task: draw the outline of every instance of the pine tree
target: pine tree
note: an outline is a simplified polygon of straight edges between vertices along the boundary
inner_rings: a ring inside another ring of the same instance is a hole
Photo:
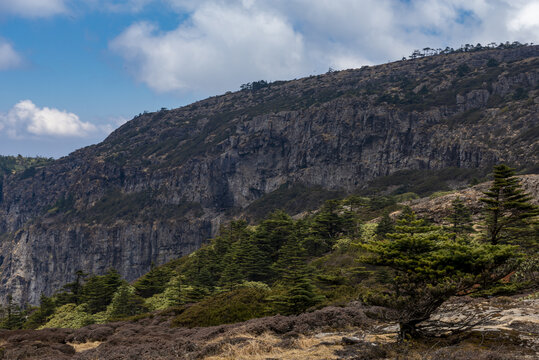
[[[19,305],[15,304],[13,301],[12,295],[11,294],[7,296],[7,303],[6,307],[4,311],[4,317],[0,323],[0,329],[5,329],[12,330],[21,329],[23,324],[24,319],[23,317],[23,313]]]
[[[385,212],[377,226],[375,232],[377,236],[383,238],[386,234],[394,232],[395,228],[395,225],[388,212]]]
[[[109,315],[109,319],[116,319],[124,317],[136,315],[147,311],[143,298],[135,294],[135,289],[127,284],[122,284],[117,290],[114,294],[110,304],[107,309]]]
[[[183,296],[184,285],[182,276],[179,275],[172,278],[169,283],[164,293],[168,302],[172,306],[178,306],[184,304],[185,300]]]
[[[536,221],[539,214],[539,207],[530,203],[531,197],[527,194],[523,190],[518,179],[515,175],[515,170],[503,164],[494,167],[493,175],[494,179],[492,186],[484,193],[485,197],[480,200],[484,203],[484,209],[487,239],[491,244],[506,243],[516,240],[526,232],[530,228],[530,224]]]
[[[460,234],[473,231],[472,223],[471,212],[460,198],[458,197],[452,201],[451,213],[449,219],[451,226],[451,230],[455,233]]]
[[[90,277],[81,290],[83,302],[87,304],[89,313],[96,313],[105,310],[107,306],[111,301],[114,294],[118,288],[124,283],[119,274],[115,269],[111,269],[104,275]]]
[[[144,298],[148,298],[156,294],[163,292],[171,276],[171,273],[169,269],[164,267],[155,267],[153,263],[152,264],[150,271],[134,283],[137,295],[138,295]]]
[[[40,302],[40,307],[32,313],[30,314],[28,318],[25,322],[23,326],[26,329],[35,329],[42,325],[46,323],[48,318],[53,315],[56,308],[55,304],[53,299],[42,294],[41,293]]]
[[[355,237],[359,236],[359,230],[357,216],[351,211],[345,211],[338,200],[328,200],[318,213],[304,223],[307,227],[308,231],[303,237],[303,245],[310,256],[319,256],[331,250],[337,239],[341,236],[350,236]]]
[[[62,288],[67,291],[56,294],[56,305],[62,305],[70,303],[80,304],[82,301],[82,293],[83,283],[88,275],[81,270],[77,270],[75,274],[75,281],[65,284]]]
[[[223,261],[224,263],[221,277],[220,278],[219,283],[224,286],[229,287],[247,280],[252,263],[255,260],[251,258],[257,250],[253,249],[254,245],[251,240],[251,233],[247,228],[247,224],[244,222],[238,223],[234,230],[234,237],[235,241],[231,245],[229,250],[224,257]]]
[[[306,253],[297,240],[292,239],[281,248],[279,260],[276,262],[275,267],[282,276],[280,282],[285,289],[283,294],[273,299],[275,307],[279,310],[281,314],[287,315],[300,313],[317,304],[322,298],[315,293],[311,278],[311,274],[305,261],[305,257]]]
[[[452,296],[472,291],[476,283],[485,286],[493,284],[513,270],[510,266],[506,266],[508,260],[516,256],[513,247],[508,245],[500,245],[480,244],[460,238],[455,238],[440,228],[426,225],[425,221],[417,218],[411,210],[405,210],[398,222],[395,233],[388,234],[388,239],[374,241],[362,246],[373,255],[362,260],[365,262],[386,267],[393,271],[391,286],[391,292],[366,299],[372,303],[393,308],[399,313],[400,335],[401,340],[418,335],[417,325],[430,318],[431,314]]]

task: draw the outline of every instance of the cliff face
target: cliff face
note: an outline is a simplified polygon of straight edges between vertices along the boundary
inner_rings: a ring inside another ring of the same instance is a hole
[[[41,292],[48,294],[73,278],[76,269],[99,274],[113,266],[130,281],[147,271],[153,262],[158,264],[192,251],[218,230],[219,224],[264,195],[289,183],[347,192],[363,187],[369,181],[404,169],[487,168],[501,161],[523,168],[536,168],[539,161],[539,46],[430,57],[332,73],[286,82],[277,82],[256,91],[245,90],[207,99],[179,109],[139,115],[113,133],[102,143],[79,150],[46,166],[4,177],[0,197],[0,299],[11,293],[16,300],[37,303]]]

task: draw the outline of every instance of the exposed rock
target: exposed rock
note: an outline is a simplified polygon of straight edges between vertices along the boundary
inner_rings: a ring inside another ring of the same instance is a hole
[[[359,338],[354,336],[345,336],[343,337],[342,338],[342,343],[346,345],[352,345],[361,343],[363,341]]]

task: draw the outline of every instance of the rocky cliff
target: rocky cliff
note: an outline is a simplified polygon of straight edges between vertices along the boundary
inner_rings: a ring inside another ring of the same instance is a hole
[[[350,192],[363,187],[371,180],[406,170],[434,171],[448,168],[473,170],[481,175],[497,162],[505,162],[522,169],[535,170],[539,161],[539,45],[519,48],[435,56],[269,84],[204,100],[182,108],[139,115],[114,132],[100,144],[81,149],[46,166],[35,167],[3,178],[0,197],[0,299],[11,293],[17,301],[37,302],[41,293],[49,294],[72,278],[78,269],[98,274],[113,266],[129,281],[146,272],[153,263],[159,264],[192,251],[218,230],[220,223],[238,214],[255,201],[283,188],[300,184],[306,190]]]

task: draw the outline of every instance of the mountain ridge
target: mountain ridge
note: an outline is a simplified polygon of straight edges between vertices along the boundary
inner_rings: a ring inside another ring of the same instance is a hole
[[[159,264],[194,250],[206,239],[215,234],[221,223],[254,201],[288,183],[350,193],[379,177],[410,169],[436,170],[451,167],[477,169],[479,173],[502,161],[522,169],[537,167],[538,159],[537,126],[534,122],[538,109],[539,45],[520,48],[435,56],[275,83],[256,91],[246,90],[214,97],[177,109],[139,115],[115,131],[102,143],[81,149],[44,167],[37,167],[31,176],[11,175],[3,179],[0,207],[0,270],[2,274],[0,299],[12,292],[15,299],[36,303],[41,292],[48,294],[56,287],[70,280],[77,269],[101,274],[109,267],[116,267],[124,277],[132,280],[148,270],[152,262]],[[496,59],[497,66],[488,65],[490,59]]]

